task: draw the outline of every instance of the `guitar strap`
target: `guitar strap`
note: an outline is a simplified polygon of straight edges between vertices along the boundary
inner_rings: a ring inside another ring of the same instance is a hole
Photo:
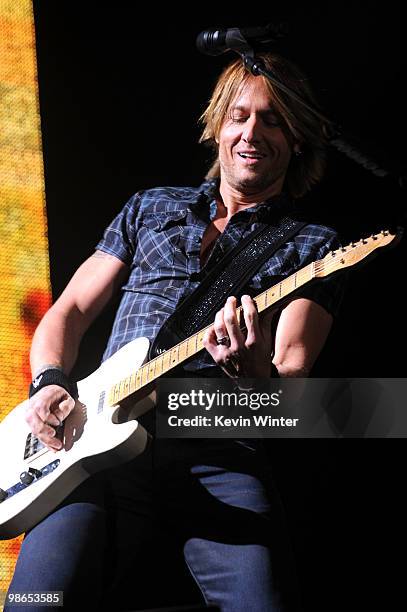
[[[266,223],[262,224],[223,256],[211,270],[207,272],[199,286],[179,304],[174,312],[163,325],[151,346],[149,358],[151,359],[213,322],[216,312],[222,308],[228,296],[233,295],[239,296],[242,289],[261,267],[275,252],[279,248],[301,230],[308,223],[295,220],[286,216],[274,227]],[[206,272],[205,266],[201,272]]]

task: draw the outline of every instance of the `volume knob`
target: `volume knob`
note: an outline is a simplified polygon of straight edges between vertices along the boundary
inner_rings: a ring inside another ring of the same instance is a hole
[[[33,482],[34,478],[34,475],[26,471],[25,471],[20,474],[20,480],[22,484],[29,485]]]

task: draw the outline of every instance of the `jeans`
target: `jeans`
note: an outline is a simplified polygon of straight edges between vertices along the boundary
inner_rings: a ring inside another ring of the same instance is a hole
[[[272,484],[264,451],[256,441],[216,440],[152,440],[139,458],[89,477],[49,515],[27,533],[24,539],[9,592],[64,591],[64,610],[131,610],[168,605],[183,605],[202,602],[218,605],[222,612],[275,612],[297,610],[295,581],[279,498]],[[17,609],[32,612],[58,610],[62,608],[31,605]],[[17,608],[6,606],[5,611],[10,612]]]

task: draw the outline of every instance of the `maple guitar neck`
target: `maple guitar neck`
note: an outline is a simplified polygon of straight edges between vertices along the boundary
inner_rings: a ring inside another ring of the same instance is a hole
[[[394,233],[384,230],[379,233],[330,252],[322,259],[312,262],[263,292],[254,298],[259,314],[282,301],[301,287],[315,279],[327,277],[334,273],[362,262],[374,253],[378,249],[398,242],[403,231],[399,230]],[[134,372],[111,387],[108,392],[108,402],[110,406],[117,405],[135,393],[153,382],[161,376],[196,354],[204,348],[203,339],[206,332],[213,325],[211,324],[149,361]],[[238,321],[240,319],[242,308],[241,306],[237,308]]]

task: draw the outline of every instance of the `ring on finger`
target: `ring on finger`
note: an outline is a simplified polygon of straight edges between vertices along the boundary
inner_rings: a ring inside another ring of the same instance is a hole
[[[217,339],[217,344],[219,345],[223,345],[229,347],[230,345],[230,340],[229,336],[226,335],[218,338]]]

